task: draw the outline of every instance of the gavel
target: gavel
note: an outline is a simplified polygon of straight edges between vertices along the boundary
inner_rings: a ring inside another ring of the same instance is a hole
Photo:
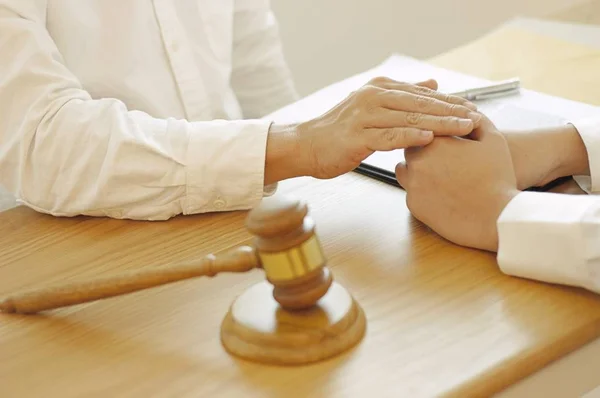
[[[85,281],[78,281],[19,292],[0,299],[0,312],[28,314],[105,299],[201,276],[213,277],[222,273],[239,273],[259,269],[263,269],[266,280],[251,287],[233,303],[221,326],[221,342],[230,353],[251,360],[279,364],[299,364],[317,361],[339,354],[358,343],[365,333],[366,323],[363,311],[346,290],[334,281],[315,230],[315,223],[309,215],[307,203],[288,196],[275,195],[262,200],[261,204],[249,212],[245,225],[254,238],[252,245],[241,246],[218,255],[210,254],[198,261],[137,270]]]

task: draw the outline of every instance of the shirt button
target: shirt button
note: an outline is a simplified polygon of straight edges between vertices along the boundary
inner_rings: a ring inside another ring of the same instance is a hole
[[[226,203],[222,198],[219,198],[215,200],[214,203],[215,208],[219,209],[223,209],[225,207]]]

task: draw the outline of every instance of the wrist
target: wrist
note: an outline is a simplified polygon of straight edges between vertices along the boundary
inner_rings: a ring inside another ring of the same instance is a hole
[[[291,178],[299,177],[308,175],[306,163],[303,159],[304,156],[298,124],[292,124],[283,125],[279,124],[272,124],[268,132],[265,161],[265,169],[264,184],[268,185]]]
[[[587,149],[578,131],[573,125],[570,124],[560,128],[559,133],[560,139],[559,149],[558,153],[560,157],[559,166],[555,178],[566,176],[581,175],[589,175],[590,173]]]

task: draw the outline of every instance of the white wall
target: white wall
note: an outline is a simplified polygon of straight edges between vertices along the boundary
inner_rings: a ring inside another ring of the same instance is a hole
[[[398,52],[421,58],[429,57],[476,38],[515,16],[529,16],[540,17],[552,14],[561,9],[585,2],[587,0],[270,0],[279,21],[286,54],[300,93],[304,95],[335,81],[370,67],[379,62],[392,52]]]

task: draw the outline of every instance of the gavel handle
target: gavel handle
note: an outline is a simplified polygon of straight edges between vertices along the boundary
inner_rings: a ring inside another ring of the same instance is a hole
[[[230,272],[246,272],[261,266],[253,247],[247,246],[243,246],[218,256],[210,254],[197,262],[147,269],[136,270],[116,275],[86,281],[76,282],[25,291],[0,299],[0,311],[11,313],[19,313],[28,314],[108,298],[196,277],[205,276],[212,277],[219,273]]]

